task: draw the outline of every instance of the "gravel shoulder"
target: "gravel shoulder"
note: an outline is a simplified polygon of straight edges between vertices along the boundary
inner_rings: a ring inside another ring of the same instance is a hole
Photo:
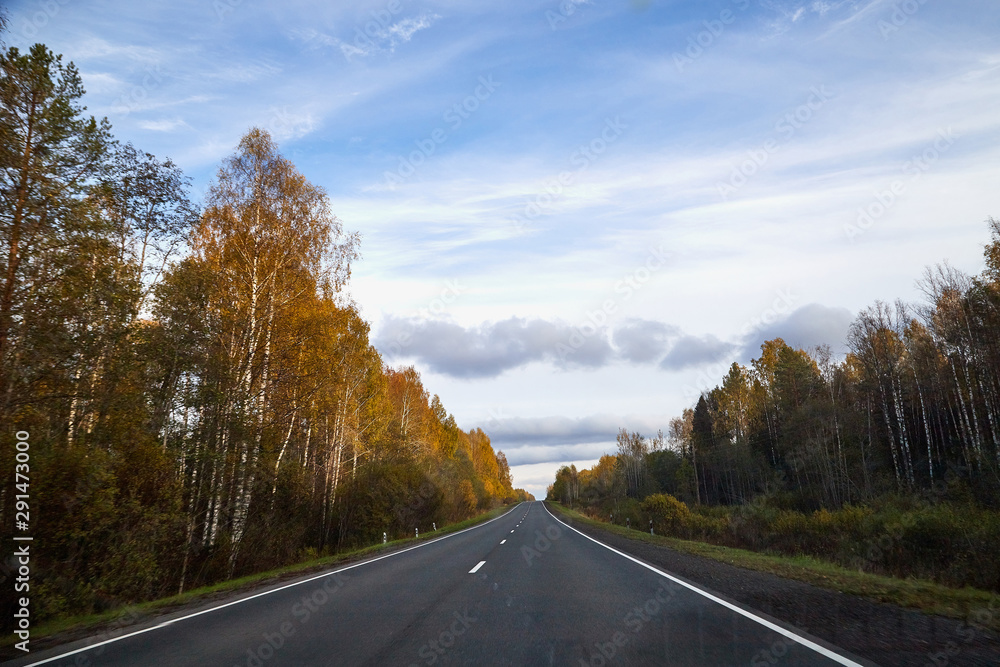
[[[563,521],[593,538],[749,608],[754,609],[884,667],[899,666],[935,667],[972,666],[1000,666],[1000,635],[970,622],[927,614],[830,590],[763,572],[755,571],[622,536],[575,519],[547,502],[547,507]]]

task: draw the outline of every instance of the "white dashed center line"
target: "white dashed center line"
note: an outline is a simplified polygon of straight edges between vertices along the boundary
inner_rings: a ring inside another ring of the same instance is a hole
[[[476,573],[485,563],[485,561],[480,561],[477,565],[470,570],[469,573]]]
[[[502,540],[500,544],[502,545],[503,544],[507,541],[506,540],[505,538],[504,540]]]

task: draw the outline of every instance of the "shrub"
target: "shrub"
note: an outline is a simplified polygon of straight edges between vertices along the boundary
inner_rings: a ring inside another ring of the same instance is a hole
[[[615,503],[614,508],[608,513],[613,515],[613,523],[619,525],[625,525],[629,524],[634,528],[642,528],[643,519],[640,504],[638,501],[632,498],[625,498]]]
[[[653,526],[663,532],[677,534],[684,528],[691,517],[691,512],[685,503],[668,494],[652,494],[642,501],[641,508],[647,517],[653,521]]]
[[[715,543],[722,543],[730,532],[730,522],[728,514],[719,515],[718,513],[706,514],[698,512],[692,514],[686,521],[686,536],[690,538],[708,541]]]

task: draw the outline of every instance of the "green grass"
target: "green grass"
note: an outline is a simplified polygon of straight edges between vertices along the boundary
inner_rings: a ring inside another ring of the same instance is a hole
[[[119,627],[119,620],[131,610],[140,617],[144,618],[195,602],[211,600],[226,594],[269,584],[328,569],[334,566],[358,561],[382,552],[394,551],[406,546],[434,539],[492,519],[509,510],[513,506],[502,506],[471,518],[442,527],[435,532],[421,534],[419,538],[414,537],[390,541],[385,544],[378,544],[351,551],[326,556],[190,590],[178,595],[109,610],[102,613],[59,618],[46,621],[31,629],[31,642],[58,634],[69,632],[83,634],[112,627]],[[0,639],[0,648],[10,648],[18,639],[12,635]]]
[[[751,570],[769,573],[844,593],[861,596],[877,602],[887,603],[932,614],[966,620],[976,612],[988,609],[995,613],[975,615],[976,623],[996,631],[1000,629],[1000,597],[993,593],[968,587],[957,589],[920,579],[901,579],[848,569],[810,556],[784,556],[762,553],[657,535],[592,519],[559,504],[548,502],[574,521],[632,539],[665,547]]]

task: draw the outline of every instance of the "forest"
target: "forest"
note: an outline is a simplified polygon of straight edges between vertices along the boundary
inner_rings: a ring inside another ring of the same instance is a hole
[[[833,559],[849,567],[908,576],[918,574],[953,584],[1000,590],[1000,569],[994,559],[1000,537],[1000,220],[987,220],[990,240],[984,247],[985,268],[981,275],[968,275],[945,263],[927,269],[916,282],[924,299],[916,304],[878,302],[859,313],[850,327],[843,359],[836,359],[828,346],[810,350],[795,349],[779,339],[765,341],[748,367],[734,362],[721,382],[653,438],[620,430],[615,453],[606,455],[591,469],[561,468],[547,498],[579,507],[602,519],[723,544],[792,554],[807,553]]]
[[[388,368],[369,340],[369,326],[347,293],[352,263],[359,260],[360,235],[344,231],[323,188],[312,183],[287,160],[267,132],[251,128],[222,163],[203,203],[192,200],[189,180],[175,163],[114,139],[109,121],[87,116],[80,74],[73,64],[38,43],[25,53],[9,47],[0,58],[0,338],[0,464],[5,472],[0,490],[0,518],[8,557],[20,496],[27,496],[33,549],[31,596],[34,621],[106,610],[310,558],[426,531],[529,496],[512,488],[509,465],[482,430],[463,431],[413,368]],[[23,486],[15,486],[15,444],[29,446]],[[14,587],[4,586],[5,605]]]

